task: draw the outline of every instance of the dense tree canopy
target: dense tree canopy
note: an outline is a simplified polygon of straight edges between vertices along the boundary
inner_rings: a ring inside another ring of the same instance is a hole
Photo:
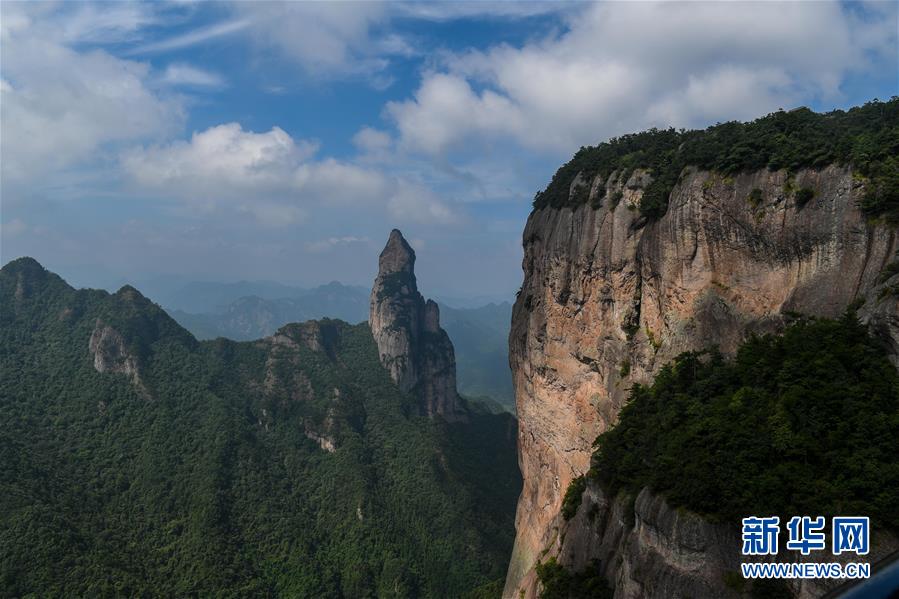
[[[667,209],[669,196],[684,167],[691,166],[726,174],[763,169],[794,171],[803,167],[817,168],[832,164],[850,164],[867,182],[861,207],[871,216],[882,216],[893,222],[899,220],[899,97],[886,102],[873,101],[847,111],[838,110],[822,114],[803,108],[790,111],[782,110],[748,123],[726,122],[701,130],[653,129],[612,139],[595,146],[581,148],[572,159],[558,170],[546,189],[536,194],[534,208],[575,206],[587,202],[587,190],[583,187],[573,194],[569,193],[572,182],[580,172],[587,182],[597,175],[607,178],[614,170],[624,174],[618,179],[625,182],[635,168],[649,169],[653,181],[645,188],[640,211],[649,218],[661,217]]]
[[[876,526],[899,530],[899,459],[896,452],[899,435],[899,377],[880,343],[850,313],[838,321],[802,319],[788,327],[782,336],[753,337],[742,346],[732,361],[714,351],[683,353],[660,372],[651,386],[635,385],[615,427],[598,438],[591,475],[612,493],[622,489],[634,493],[646,485],[665,496],[671,503],[732,524],[747,515],[869,515]]]

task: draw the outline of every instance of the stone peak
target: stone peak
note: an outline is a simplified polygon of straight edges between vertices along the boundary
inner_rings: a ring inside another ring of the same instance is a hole
[[[383,275],[395,273],[404,272],[411,274],[414,272],[415,252],[405,239],[402,234],[398,229],[393,229],[385,246],[379,257],[379,275]]]

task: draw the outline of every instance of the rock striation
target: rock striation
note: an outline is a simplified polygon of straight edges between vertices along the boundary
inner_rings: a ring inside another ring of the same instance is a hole
[[[100,373],[117,373],[126,375],[135,385],[140,385],[140,376],[137,357],[128,349],[124,337],[114,328],[105,324],[98,318],[88,344],[88,348],[94,358],[94,369]]]
[[[734,351],[749,334],[781,330],[789,312],[834,318],[854,304],[860,317],[878,328],[894,348],[899,346],[898,280],[896,263],[897,241],[894,229],[868,220],[858,207],[864,184],[847,165],[795,172],[761,170],[727,177],[693,168],[685,169],[671,194],[667,213],[651,223],[638,213],[642,195],[651,178],[646,171],[635,170],[625,181],[619,172],[589,180],[576,176],[570,193],[589,193],[589,201],[574,209],[541,208],[530,215],[524,233],[524,282],[513,311],[510,352],[519,421],[519,460],[524,482],[516,517],[517,538],[503,596],[537,595],[533,566],[558,533],[553,526],[569,481],[587,471],[594,438],[614,423],[632,382],[649,383],[659,368],[681,352],[717,345],[726,353]],[[797,203],[795,189],[814,189],[813,199]]]
[[[399,230],[393,229],[390,234],[388,241],[379,258],[379,270],[371,292],[369,325],[378,348],[380,361],[400,389],[413,394],[418,398],[422,413],[431,416],[439,415],[449,421],[465,420],[466,413],[456,389],[456,374],[454,350],[448,335],[440,326],[438,305],[432,300],[425,301],[418,290],[414,273],[415,253]]]

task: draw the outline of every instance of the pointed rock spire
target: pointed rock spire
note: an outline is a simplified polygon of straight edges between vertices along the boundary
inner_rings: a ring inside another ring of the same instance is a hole
[[[439,323],[439,310],[436,302],[424,299],[418,291],[414,273],[415,253],[398,229],[393,229],[390,234],[388,241],[379,258],[379,271],[374,283],[371,295],[369,324],[378,348],[380,361],[400,388],[418,397],[422,413],[433,416],[438,414],[449,421],[466,419],[466,413],[456,389],[456,380],[454,351],[450,339]]]
[[[402,234],[398,229],[392,229],[386,245],[379,257],[379,276],[394,273],[407,273],[412,275],[414,282],[414,276],[415,252],[405,239]]]

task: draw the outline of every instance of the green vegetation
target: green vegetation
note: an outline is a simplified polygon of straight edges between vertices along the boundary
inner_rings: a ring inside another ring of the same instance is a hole
[[[536,572],[542,587],[539,599],[613,599],[613,590],[601,572],[601,567],[598,561],[595,561],[582,572],[574,573],[558,563],[555,557],[551,557],[546,563],[537,563]]]
[[[156,306],[128,287],[116,294],[74,289],[29,258],[7,264],[0,276],[0,469],[0,597],[43,596],[139,596],[456,597],[504,577],[512,546],[514,506],[521,486],[516,462],[514,421],[508,416],[474,412],[470,423],[449,425],[417,416],[412,397],[399,392],[378,361],[377,351],[367,326],[324,320],[316,326],[323,350],[314,352],[304,341],[308,326],[289,325],[281,331],[287,341],[275,348],[259,342],[196,341]],[[122,333],[127,351],[137,356],[144,393],[123,374],[97,372],[87,345],[98,319]],[[336,446],[334,453],[323,450],[308,432],[329,436]]]
[[[582,501],[582,495],[586,488],[586,478],[582,475],[572,480],[567,489],[562,502],[561,512],[565,520],[570,520],[576,513]]]
[[[378,293],[378,299],[380,300],[386,297],[399,296],[407,294],[414,288],[414,276],[407,272],[403,271],[398,271],[386,274],[382,278],[382,286]]]
[[[838,320],[801,319],[788,327],[782,336],[754,337],[747,341],[730,362],[715,351],[684,353],[662,369],[651,386],[633,386],[629,403],[622,409],[617,426],[598,437],[591,474],[612,494],[622,490],[633,493],[645,486],[664,494],[673,505],[685,507],[716,520],[734,523],[747,514],[772,514],[787,518],[797,514],[815,513],[829,516],[852,513],[870,515],[877,526],[899,531],[899,461],[896,457],[896,440],[899,436],[899,376],[880,345],[850,312]]]
[[[762,205],[764,201],[762,189],[758,188],[753,188],[749,195],[747,199],[748,203],[755,209]]]
[[[501,599],[504,586],[505,578],[503,577],[480,586],[465,594],[462,599]]]
[[[885,266],[878,276],[878,282],[882,283],[885,282],[897,274],[899,274],[899,260],[894,260]]]
[[[559,169],[545,190],[537,193],[534,202],[534,208],[576,206],[583,202],[581,195],[569,198],[570,185],[579,172],[587,183],[599,174],[605,181],[616,170],[622,183],[637,168],[649,170],[653,180],[644,190],[640,213],[649,218],[659,218],[667,209],[669,196],[685,167],[692,166],[726,175],[762,169],[795,171],[804,167],[818,168],[831,164],[850,164],[865,181],[865,193],[861,207],[872,217],[883,217],[892,222],[899,222],[899,97],[886,102],[874,101],[847,111],[835,111],[822,114],[803,108],[790,111],[779,111],[749,123],[727,122],[699,131],[653,129],[612,139],[597,146],[582,147],[571,160]]]
[[[617,190],[612,193],[610,200],[612,209],[616,208],[617,206],[623,198],[623,193],[621,190]],[[606,189],[601,187],[604,191]]]
[[[808,187],[804,187],[797,190],[794,197],[796,206],[800,209],[806,205],[810,201],[816,196],[814,189]]]

